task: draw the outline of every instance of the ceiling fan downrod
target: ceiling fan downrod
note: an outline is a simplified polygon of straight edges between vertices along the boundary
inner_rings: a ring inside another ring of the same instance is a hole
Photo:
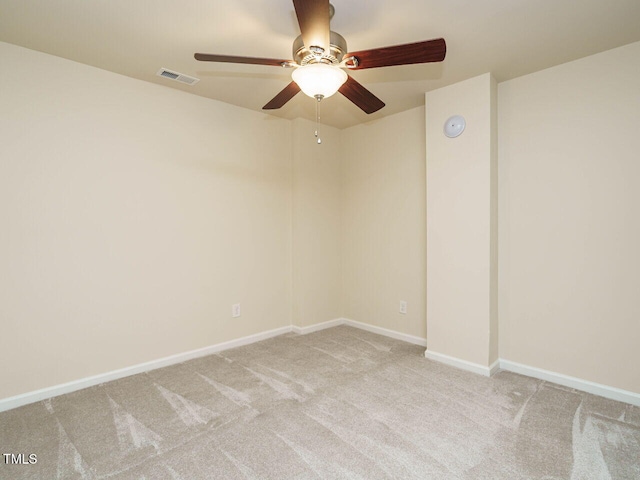
[[[325,98],[338,92],[367,114],[372,114],[384,107],[385,103],[352,77],[346,71],[436,62],[442,62],[446,55],[446,41],[442,38],[357,51],[349,51],[345,38],[330,29],[330,21],[336,11],[328,0],[292,0],[301,34],[294,40],[292,49],[293,59],[262,58],[227,55],[198,53],[194,54],[196,60],[201,61],[272,66],[292,68],[292,81],[262,108],[266,110],[280,109],[297,94],[302,91],[311,97],[321,93]],[[304,88],[298,82],[305,83],[304,77],[310,78],[315,83]],[[319,110],[316,116],[317,127],[319,124]],[[327,74],[320,79],[320,72]],[[319,134],[316,129],[319,144]]]

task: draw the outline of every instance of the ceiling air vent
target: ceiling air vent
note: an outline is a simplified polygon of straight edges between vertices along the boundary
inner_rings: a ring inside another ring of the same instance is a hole
[[[169,70],[165,68],[161,68],[156,74],[158,76],[167,78],[176,81],[189,85],[193,85],[200,81],[200,79]]]

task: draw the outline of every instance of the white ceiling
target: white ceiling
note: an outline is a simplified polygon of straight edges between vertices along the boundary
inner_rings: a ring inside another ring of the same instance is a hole
[[[292,41],[299,33],[292,1],[286,0],[0,0],[0,40],[187,92],[259,111],[261,107],[290,82],[290,70],[276,67],[199,62],[193,59],[194,52],[290,59]],[[351,72],[352,76],[386,103],[386,108],[368,116],[339,94],[323,101],[322,123],[344,128],[424,104],[424,92],[491,71],[499,82],[640,40],[640,0],[331,0],[336,11],[331,28],[345,37],[350,51],[354,51],[444,37],[447,43],[447,56],[443,63],[381,68]],[[315,114],[314,100],[300,93],[283,108],[271,113],[290,119],[298,117],[313,119]],[[162,67],[202,79],[196,86],[187,86],[154,75]]]

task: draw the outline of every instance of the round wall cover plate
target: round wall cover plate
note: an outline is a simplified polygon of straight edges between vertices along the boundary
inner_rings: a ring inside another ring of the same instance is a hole
[[[444,128],[444,134],[450,138],[454,138],[460,135],[464,131],[466,124],[465,119],[460,115],[454,115],[449,118],[445,123]]]

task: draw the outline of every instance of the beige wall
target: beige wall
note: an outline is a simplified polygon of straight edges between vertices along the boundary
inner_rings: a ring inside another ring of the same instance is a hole
[[[0,362],[1,366],[0,398],[70,381],[291,324],[291,122],[135,80],[0,42],[3,71],[13,73],[0,76]],[[242,317],[231,319],[231,304],[242,304]]]
[[[496,287],[497,259],[492,256],[492,242],[496,241],[497,225],[492,217],[492,200],[497,186],[492,179],[496,165],[492,150],[492,128],[495,82],[490,73],[426,93],[426,113],[427,245],[427,350],[484,366],[489,366],[493,350],[491,340],[497,343],[496,332],[491,333],[492,326],[497,327],[497,312],[492,312],[492,299],[498,294],[492,287]],[[458,138],[449,138],[443,134],[443,125],[451,115],[462,115],[466,121],[466,129]]]
[[[640,393],[640,375],[638,349],[640,342],[640,154],[640,42],[499,84],[500,240],[500,356],[508,360]]]
[[[341,292],[341,259],[340,244],[342,195],[341,182],[341,130],[321,125],[320,132],[323,143],[318,146],[314,135],[315,123],[297,118],[293,123],[293,325],[303,327],[342,317]],[[309,97],[306,101],[315,101]]]
[[[373,122],[342,130],[342,144],[344,168],[343,181],[342,253],[343,257],[343,311],[346,318],[422,338],[426,337],[425,306],[425,193],[424,108],[417,108]],[[400,300],[408,301],[407,315],[399,314]]]
[[[324,145],[308,145],[313,125],[305,120],[289,122],[1,43],[2,67],[13,74],[0,76],[0,363],[7,365],[0,377],[0,399],[291,324],[307,326],[341,316],[425,339],[426,327],[425,108],[419,108],[342,131],[323,126]],[[640,328],[637,298],[640,242],[638,178],[640,43],[499,84],[499,266],[500,357],[640,393],[640,375],[634,367]],[[489,331],[478,331],[481,341],[489,344],[489,362],[496,356],[494,274],[489,273],[487,291],[460,294],[462,310],[470,302],[489,309]],[[466,325],[448,325],[463,344],[441,352],[482,364],[486,354],[465,349]],[[474,239],[478,252],[493,264],[495,222]],[[482,177],[494,194],[481,200],[482,212],[495,210],[495,176]],[[242,303],[242,317],[232,320],[229,306]],[[398,314],[399,300],[408,301],[408,315]],[[486,265],[469,273],[486,278]],[[473,227],[475,215],[458,218]],[[495,162],[495,147],[489,147],[490,161]],[[456,101],[439,107],[448,113]],[[487,140],[495,145],[495,128]],[[478,134],[470,129],[460,139]],[[479,124],[466,114],[469,126]]]

